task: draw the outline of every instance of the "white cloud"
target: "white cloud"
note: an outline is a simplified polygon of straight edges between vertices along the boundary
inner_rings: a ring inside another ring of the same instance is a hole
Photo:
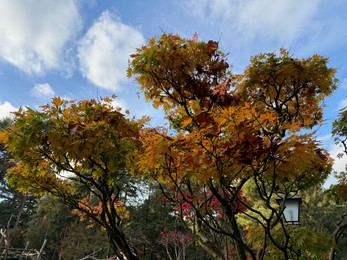
[[[121,84],[127,81],[126,72],[128,64],[129,55],[135,52],[136,48],[141,46],[145,41],[141,33],[135,28],[121,22],[118,18],[114,17],[106,10],[100,17],[91,27],[80,41],[78,52],[80,65],[80,69],[84,77],[88,79],[93,84],[102,88],[114,91],[119,90]]]
[[[347,107],[347,97],[343,99],[339,102],[338,109],[340,111],[342,109]]]
[[[339,172],[344,171],[345,167],[347,163],[347,159],[346,155],[343,155],[342,158],[339,158],[338,155],[343,153],[343,147],[338,144],[334,144],[334,138],[331,134],[327,134],[325,135],[319,136],[318,135],[317,140],[321,142],[323,147],[328,151],[331,157],[334,161],[333,168],[334,171]]]
[[[14,107],[10,102],[6,101],[2,103],[0,103],[0,119],[3,119],[7,117],[12,117],[11,111],[12,112],[18,111],[18,108]]]
[[[32,90],[30,91],[31,95],[37,97],[41,99],[46,99],[53,98],[55,93],[51,86],[47,83],[42,83],[44,84],[36,84]]]
[[[121,99],[117,98],[117,100],[113,100],[111,104],[114,108],[119,109],[120,109],[121,112],[124,113],[128,110],[126,101],[123,99]]]
[[[72,0],[47,0],[43,1],[31,0],[21,1],[23,0],[0,0],[0,37],[1,41],[0,54],[0,58],[6,61],[24,71],[31,74],[42,74],[47,70],[53,69],[60,70],[66,69],[67,64],[64,60],[64,48],[80,28],[81,22],[76,1]]]
[[[286,41],[291,41],[307,33],[307,29],[311,24],[320,4],[321,0],[302,1],[284,0],[279,1],[269,0],[190,0],[185,2],[186,8],[191,14],[219,27],[221,24],[225,24],[229,27],[223,29],[231,32],[245,38],[254,38],[258,36],[269,37],[273,40]]]
[[[190,1],[186,1],[187,7],[188,5],[187,11],[192,13],[193,15],[198,17],[203,18],[207,17],[214,20],[219,20],[217,19],[223,20],[229,18],[232,12],[232,8],[235,4],[237,5],[241,4],[241,2],[239,3],[226,0],[201,0],[203,1],[195,0],[188,0]]]
[[[345,154],[341,157],[339,159],[339,154],[343,153],[343,148],[339,145],[333,143],[333,137],[330,135],[326,135],[319,138],[318,139],[325,143],[328,147],[327,149],[332,159],[334,160],[333,165],[333,172],[337,172],[338,173],[344,171],[347,164],[347,157]],[[325,188],[329,188],[332,184],[336,184],[338,181],[334,174],[330,174],[323,186]]]
[[[344,171],[347,164],[347,156],[344,154],[341,159],[340,157],[339,159],[338,154],[344,153],[343,152],[343,147],[342,147],[339,145],[333,144],[329,150],[329,152],[331,156],[334,160],[334,165],[333,167],[334,171],[339,172]]]

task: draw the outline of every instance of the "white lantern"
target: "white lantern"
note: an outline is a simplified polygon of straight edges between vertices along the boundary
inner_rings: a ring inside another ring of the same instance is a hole
[[[284,209],[283,214],[285,219],[288,224],[300,224],[300,220],[301,208],[302,199],[298,196],[293,196],[289,194],[286,197],[284,204]],[[282,205],[283,201],[283,198],[277,198],[276,200],[279,205]]]

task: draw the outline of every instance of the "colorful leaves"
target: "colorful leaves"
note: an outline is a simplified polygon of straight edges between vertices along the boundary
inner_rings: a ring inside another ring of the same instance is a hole
[[[128,156],[134,148],[138,134],[139,126],[136,122],[127,119],[111,105],[112,99],[103,99],[101,103],[94,100],[84,100],[77,103],[65,101],[57,97],[52,100],[52,105],[42,106],[43,112],[28,109],[17,114],[13,126],[1,133],[2,141],[6,143],[13,156],[24,163],[28,170],[23,170],[23,174],[30,171],[38,178],[31,180],[36,182],[45,178],[40,172],[40,166],[46,165],[50,174],[69,171],[79,175],[90,175],[97,179],[103,178],[107,181],[114,183],[117,177],[109,174],[124,170],[132,156]],[[51,183],[46,178],[46,184],[41,187],[48,190],[50,185],[56,185],[56,178],[50,178]],[[10,175],[20,180],[21,174]],[[30,184],[30,178],[25,178],[29,188]]]
[[[138,50],[130,64],[129,70],[129,74],[137,76],[136,80],[139,82],[147,100],[152,101],[155,108],[163,106],[168,118],[174,125],[175,118],[169,116],[173,113],[178,113],[178,107],[184,104],[185,108],[185,114],[191,117],[207,110],[213,104],[212,95],[216,96],[218,91],[211,90],[211,85],[220,89],[219,93],[226,93],[230,87],[230,79],[227,78],[229,65],[224,61],[225,56],[222,52],[218,51],[218,43],[214,41],[209,41],[208,43],[198,42],[196,37],[192,40],[185,40],[176,35],[168,34],[164,34],[158,40],[152,39],[147,46],[144,46]]]
[[[63,105],[64,101],[59,97],[54,97],[52,101],[52,104],[57,107],[61,107],[59,106]]]
[[[311,128],[321,122],[322,116],[321,101],[332,93],[336,88],[335,69],[329,68],[327,66],[328,59],[317,55],[301,60],[290,57],[287,51],[281,50],[279,57],[272,53],[258,55],[253,58],[251,64],[245,72],[246,79],[243,83],[243,95],[247,96],[252,99],[265,109],[275,110],[283,124],[284,121],[291,124],[295,120],[300,128]]]
[[[191,124],[192,122],[192,118],[190,117],[185,117],[182,121],[181,123],[182,127],[185,127]]]
[[[81,220],[90,220],[90,216],[92,215],[96,217],[97,218],[101,218],[101,216],[104,212],[106,210],[104,210],[102,202],[100,202],[96,205],[93,205],[88,198],[85,197],[77,203],[78,205],[76,209],[74,209],[72,213],[79,216]],[[113,201],[113,205],[112,203],[107,205],[109,211],[111,210],[110,207],[114,207],[114,208],[117,212],[117,217],[120,219],[124,219],[128,217],[129,217],[129,213],[126,208],[125,203],[117,199]],[[110,221],[107,218],[106,221]]]
[[[206,53],[209,55],[213,55],[216,51],[218,48],[218,42],[212,41],[213,40],[209,40],[206,46]]]
[[[233,74],[224,54],[218,49],[218,41],[199,42],[196,34],[192,40],[183,39],[177,35],[165,34],[158,39],[152,39],[148,45],[138,49],[131,62],[129,70],[135,76],[148,101],[152,101],[155,108],[162,107],[173,131],[158,129],[149,129],[142,132],[140,136],[142,147],[137,156],[139,167],[143,174],[177,192],[177,207],[187,219],[197,217],[227,235],[228,229],[221,228],[214,212],[206,211],[199,206],[200,195],[209,194],[209,202],[226,214],[224,220],[233,221],[235,211],[229,208],[239,197],[237,192],[253,180],[257,183],[256,196],[265,202],[270,210],[264,215],[255,209],[250,201],[239,201],[243,207],[250,209],[244,215],[274,232],[273,239],[280,245],[284,243],[276,235],[276,228],[281,229],[280,225],[271,226],[277,213],[271,204],[274,195],[279,192],[287,194],[322,182],[331,170],[331,159],[327,153],[313,137],[314,132],[304,135],[298,135],[304,130],[309,132],[313,127],[322,123],[322,100],[331,94],[336,87],[335,70],[327,66],[327,59],[317,55],[304,59],[292,58],[287,50],[281,49],[279,55],[272,53],[260,54],[252,58],[250,65],[243,74]],[[179,201],[179,193],[184,198]]]

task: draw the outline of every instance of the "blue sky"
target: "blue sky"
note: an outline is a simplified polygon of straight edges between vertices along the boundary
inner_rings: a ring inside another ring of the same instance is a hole
[[[282,47],[287,48],[294,57],[306,57],[317,53],[330,58],[330,66],[338,69],[339,89],[326,102],[325,115],[326,121],[319,131],[318,136],[334,157],[337,151],[330,136],[331,124],[338,114],[339,108],[347,105],[347,67],[346,63],[347,51],[347,1],[343,0],[174,0],[167,1],[161,0],[37,0],[0,0],[0,117],[4,117],[21,106],[29,106],[35,108],[49,102],[52,97],[57,96],[75,100],[96,98],[100,96],[110,96],[114,94],[118,96],[118,105],[130,110],[132,115],[140,116],[145,114],[152,117],[154,125],[162,123],[161,114],[137,96],[138,88],[133,79],[126,79],[126,71],[129,55],[154,36],[159,36],[164,32],[176,33],[189,38],[196,32],[202,40],[218,40],[223,51],[229,54],[229,63],[233,65],[235,72],[242,72],[247,65],[251,56],[261,52],[276,52]],[[345,161],[336,161],[336,169],[342,169]]]

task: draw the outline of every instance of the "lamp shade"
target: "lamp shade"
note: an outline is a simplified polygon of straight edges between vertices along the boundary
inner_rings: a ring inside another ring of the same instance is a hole
[[[284,202],[284,209],[283,214],[285,219],[288,224],[300,224],[300,220],[301,208],[302,199],[298,196],[293,196],[289,194],[288,194]],[[282,204],[284,199],[282,198],[277,198],[276,200],[279,205],[281,205]]]

